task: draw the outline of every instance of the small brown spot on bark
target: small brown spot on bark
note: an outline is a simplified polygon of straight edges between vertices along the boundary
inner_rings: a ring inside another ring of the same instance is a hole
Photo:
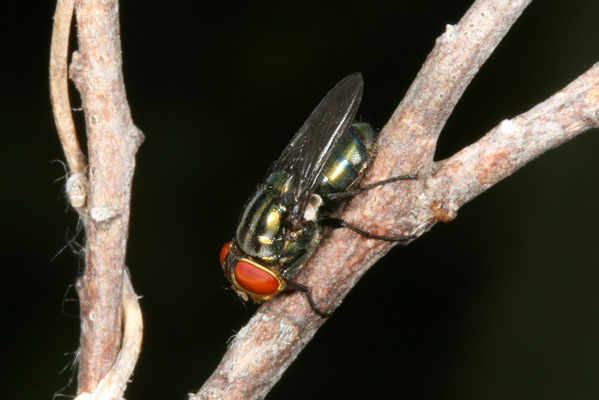
[[[435,200],[433,202],[432,209],[433,215],[436,221],[446,223],[451,222],[455,218],[455,214],[448,209],[442,202]]]

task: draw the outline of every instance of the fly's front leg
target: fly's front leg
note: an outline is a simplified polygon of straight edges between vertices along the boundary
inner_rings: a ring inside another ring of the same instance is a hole
[[[302,292],[306,297],[309,303],[311,308],[315,313],[321,317],[326,318],[330,317],[333,314],[328,312],[323,311],[319,308],[317,306],[312,298],[310,288],[288,277],[283,276],[285,282],[289,288],[289,289]]]

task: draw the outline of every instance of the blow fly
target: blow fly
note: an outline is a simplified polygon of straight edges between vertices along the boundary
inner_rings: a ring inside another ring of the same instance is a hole
[[[368,123],[353,122],[363,93],[363,82],[361,74],[355,73],[341,80],[322,100],[267,172],[265,180],[258,187],[245,206],[234,238],[224,245],[220,253],[220,262],[226,276],[241,299],[259,302],[267,300],[284,291],[297,290],[304,292],[313,310],[319,315],[325,317],[331,315],[317,308],[307,287],[295,281],[294,277],[319,242],[324,221],[335,227],[346,227],[366,236],[383,240],[402,241],[406,237],[390,237],[371,234],[338,219],[322,217],[326,213],[330,214],[337,200],[379,185],[403,179],[416,179],[412,175],[399,176],[360,188],[356,188],[374,154],[376,134]]]

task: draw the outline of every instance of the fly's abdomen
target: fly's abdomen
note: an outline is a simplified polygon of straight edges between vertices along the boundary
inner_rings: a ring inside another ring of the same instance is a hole
[[[316,190],[317,194],[323,195],[340,192],[347,190],[360,178],[372,157],[376,134],[369,124],[365,123],[353,123],[349,129],[340,140],[340,142],[332,152],[322,172],[322,180]]]

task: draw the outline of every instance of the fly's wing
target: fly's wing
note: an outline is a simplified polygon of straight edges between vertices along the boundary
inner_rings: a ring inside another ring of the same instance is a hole
[[[268,174],[278,170],[283,170],[289,173],[292,178],[290,192],[291,196],[285,196],[286,205],[290,211],[292,219],[302,216],[311,196],[319,182],[322,170],[332,151],[342,135],[349,127],[353,121],[361,99],[363,88],[363,81],[360,73],[354,73],[341,80],[320,102],[284,150],[278,160],[271,165]]]

